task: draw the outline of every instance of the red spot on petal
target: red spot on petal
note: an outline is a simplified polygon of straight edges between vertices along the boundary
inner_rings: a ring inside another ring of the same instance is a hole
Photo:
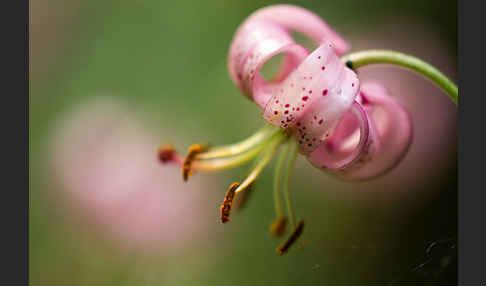
[[[356,86],[354,85],[356,84],[352,83],[352,87]]]
[[[284,113],[284,114],[288,114],[289,112],[287,109]]]
[[[295,110],[299,111],[301,109],[299,107]]]
[[[302,89],[304,92],[306,88],[304,87],[302,87]]]
[[[325,89],[322,91],[322,95],[325,96],[327,95],[328,91],[329,90]]]
[[[302,97],[302,99],[303,101],[307,101],[309,97],[307,96],[306,96]]]
[[[279,100],[276,100],[277,105],[279,102]]]
[[[318,59],[321,59],[321,56],[318,56]]]
[[[286,103],[285,108],[287,108],[291,105],[287,104]]]
[[[320,126],[323,122],[323,119],[322,119],[318,122],[319,124]]]
[[[274,114],[277,115],[278,113],[278,111],[274,111]]]
[[[302,124],[299,122],[295,125],[300,126]]]
[[[308,90],[310,91],[307,93],[312,94],[312,90]]]
[[[322,66],[321,69],[322,70],[324,71],[325,70],[325,66]]]

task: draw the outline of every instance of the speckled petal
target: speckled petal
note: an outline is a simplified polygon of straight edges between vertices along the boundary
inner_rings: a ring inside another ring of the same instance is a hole
[[[300,151],[305,154],[312,152],[332,131],[340,119],[351,106],[358,92],[359,82],[355,73],[343,65],[341,61],[334,51],[331,42],[324,41],[313,53],[302,62],[300,66],[285,79],[278,90],[266,106],[264,112],[264,118],[269,122],[283,128],[294,128],[294,135],[299,143]]]
[[[327,40],[333,43],[335,50],[338,55],[341,55],[348,52],[350,47],[348,43],[317,15],[306,9],[292,5],[281,4],[266,7],[258,10],[248,17],[248,21],[260,19],[270,20],[288,29],[297,31],[312,39],[317,44],[321,44],[323,40]]]
[[[395,99],[391,97],[389,91],[380,85],[373,83],[362,84],[360,95],[357,99],[363,107],[369,119],[369,137],[358,160],[346,166],[338,166],[331,164],[339,158],[349,155],[357,144],[359,134],[357,121],[348,115],[344,116],[330,139],[322,144],[309,156],[309,160],[315,166],[331,172],[344,179],[368,179],[381,175],[390,170],[399,163],[406,153],[412,138],[412,126],[409,114]]]
[[[238,29],[231,44],[228,59],[228,66],[231,78],[245,95],[255,101],[263,109],[273,94],[280,90],[280,84],[310,53],[303,47],[295,42],[290,34],[290,30],[296,30],[306,35],[318,43],[331,42],[338,53],[348,51],[348,44],[328,26],[325,22],[312,12],[293,5],[274,5],[256,11],[246,19]],[[285,55],[276,76],[272,82],[265,81],[260,74],[260,69],[267,60],[280,53]]]
[[[355,100],[352,106],[339,122],[336,127],[331,137],[317,146],[317,148],[307,156],[308,160],[316,167],[321,169],[334,171],[343,170],[349,168],[358,162],[369,147],[372,129],[368,115],[362,106]]]

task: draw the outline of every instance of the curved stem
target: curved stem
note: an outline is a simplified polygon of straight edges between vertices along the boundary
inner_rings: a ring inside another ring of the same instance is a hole
[[[291,199],[289,189],[290,178],[294,165],[297,153],[297,145],[295,141],[290,142],[288,150],[285,150],[289,153],[287,154],[288,160],[285,173],[284,172],[284,177],[283,188],[285,201],[286,203],[289,220],[293,230],[296,226]]]
[[[348,67],[355,69],[372,64],[391,64],[396,65],[410,69],[422,75],[431,80],[446,92],[452,101],[457,105],[458,97],[458,89],[457,85],[441,72],[433,66],[422,60],[413,56],[394,51],[382,50],[366,50],[349,54],[342,57],[342,61],[344,61]]]

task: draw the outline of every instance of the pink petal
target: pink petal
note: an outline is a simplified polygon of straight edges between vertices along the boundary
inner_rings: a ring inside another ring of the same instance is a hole
[[[339,35],[325,22],[317,15],[306,9],[297,6],[281,4],[283,5],[275,5],[263,8],[258,10],[248,17],[249,20],[261,19],[270,20],[288,29],[294,30],[303,34],[312,39],[317,44],[321,44],[326,39],[333,43],[335,50],[338,55],[341,55],[349,51],[349,44]]]
[[[279,72],[284,76],[292,70],[307,56],[308,52],[301,46],[295,43],[292,38],[284,28],[279,26],[273,22],[267,21],[259,20],[257,21],[245,22],[238,30],[230,47],[228,66],[232,80],[237,84],[240,89],[245,95],[254,99],[256,103],[262,107],[265,105],[274,89],[272,84],[266,82],[260,74],[260,69],[267,60],[280,53],[284,53],[287,59],[285,69],[281,68]]]
[[[351,154],[358,139],[357,122],[347,115],[341,121],[329,141],[320,145],[318,149],[309,156],[311,163],[317,167],[323,167],[345,179],[366,179],[375,177],[383,174],[398,164],[407,152],[412,138],[412,130],[411,121],[408,112],[390,96],[388,91],[380,85],[372,83],[367,83],[362,85],[359,99],[369,118],[370,128],[369,138],[365,148],[361,154],[359,160],[350,165],[338,168],[329,164],[337,158]]]
[[[358,162],[369,147],[372,129],[368,115],[363,108],[358,102],[354,101],[352,106],[342,119],[338,124],[335,131],[330,138],[318,146],[307,158],[315,167],[327,170],[342,170],[354,165]]]
[[[285,128],[294,127],[294,134],[299,144],[301,152],[307,154],[313,151],[321,141],[328,136],[341,118],[351,106],[358,92],[359,82],[355,73],[343,65],[340,59],[334,52],[330,42],[324,41],[322,45],[318,48],[302,62],[300,66],[285,79],[280,86],[280,92],[276,92],[266,106],[264,112],[264,118],[272,124]]]
[[[289,33],[289,29],[294,29],[308,36],[318,43],[322,43],[326,40],[332,42],[333,47],[340,53],[347,51],[349,45],[340,37],[323,21],[316,15],[302,8],[290,5],[275,5],[258,10],[248,17],[238,29],[234,37],[229,51],[228,66],[231,78],[245,95],[253,99],[263,109],[272,95],[279,90],[279,82],[286,78],[288,74],[296,68],[304,59],[308,55],[308,51],[303,47],[295,42]],[[266,82],[260,74],[260,69],[267,60],[282,52],[285,56],[274,82]]]

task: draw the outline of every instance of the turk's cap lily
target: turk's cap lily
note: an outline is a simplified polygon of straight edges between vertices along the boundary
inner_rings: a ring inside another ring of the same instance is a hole
[[[182,167],[182,175],[184,182],[196,172],[221,170],[236,167],[256,158],[244,181],[231,184],[224,197],[220,209],[222,223],[228,223],[234,202],[245,198],[263,169],[282,146],[276,166],[274,181],[275,220],[269,230],[276,236],[282,236],[286,231],[287,221],[291,227],[290,236],[276,249],[278,254],[285,254],[303,232],[304,221],[295,219],[288,186],[297,153],[305,155],[313,166],[343,179],[354,180],[370,179],[383,174],[398,164],[407,152],[412,138],[412,124],[407,110],[401,106],[384,86],[371,82],[361,82],[354,69],[370,63],[388,62],[411,68],[435,80],[439,86],[446,90],[453,101],[457,99],[457,87],[436,69],[414,57],[390,51],[379,51],[341,56],[349,50],[349,45],[316,14],[294,5],[275,5],[258,10],[251,15],[238,27],[229,49],[228,66],[230,77],[244,95],[259,106],[267,125],[246,139],[234,144],[213,147],[205,144],[196,144],[189,147],[186,156],[179,156],[173,147],[165,145],[158,150],[159,160],[163,164],[174,163]],[[284,55],[273,80],[266,80],[261,74],[262,67],[269,59],[280,54]],[[318,46],[314,51],[309,51],[290,36],[292,29],[308,37]]]
[[[260,9],[248,17],[238,29],[231,45],[228,60],[228,67],[232,79],[244,94],[251,97],[262,109],[264,118],[270,123],[283,129],[288,129],[298,144],[300,153],[306,155],[315,167],[337,174],[344,179],[369,178],[379,175],[397,163],[406,151],[411,139],[411,124],[408,116],[403,116],[406,112],[387,92],[368,86],[371,90],[370,101],[363,102],[366,88],[361,88],[357,74],[343,63],[338,56],[349,50],[349,45],[319,17],[310,11],[291,5],[277,5]],[[280,53],[285,54],[279,69],[273,81],[266,81],[260,74],[261,67],[271,58]],[[311,38],[319,46],[311,53],[291,37],[291,30],[297,31]],[[382,130],[386,128],[405,127],[397,130],[402,141],[394,141],[387,137],[394,130]],[[344,133],[355,134],[354,139],[345,140]],[[385,153],[387,158],[392,158],[388,164],[385,158],[375,158]],[[385,110],[379,115],[373,115],[377,109]],[[376,161],[381,161],[384,167],[379,167]],[[386,146],[389,150],[380,150]]]

